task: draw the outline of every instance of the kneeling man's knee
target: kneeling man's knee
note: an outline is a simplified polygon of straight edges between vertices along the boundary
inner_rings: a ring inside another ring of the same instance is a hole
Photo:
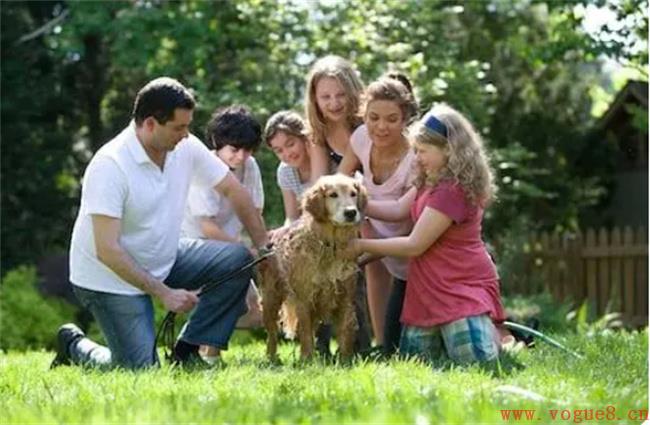
[[[233,246],[233,257],[237,258],[237,263],[241,264],[241,266],[245,265],[253,260],[253,256],[248,248],[243,245],[238,244]]]

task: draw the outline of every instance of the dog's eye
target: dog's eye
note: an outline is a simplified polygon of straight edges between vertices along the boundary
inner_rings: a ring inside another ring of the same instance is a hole
[[[351,197],[356,197],[357,193],[355,192],[351,192]]]
[[[332,198],[336,198],[338,197],[338,193],[334,192],[333,192],[328,195],[328,196]]]

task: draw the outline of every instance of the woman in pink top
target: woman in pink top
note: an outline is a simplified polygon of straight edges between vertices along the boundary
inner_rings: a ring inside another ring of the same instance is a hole
[[[412,129],[420,175],[413,189],[389,208],[387,203],[375,203],[368,208],[388,221],[410,216],[416,223],[409,236],[374,240],[360,239],[351,242],[350,249],[353,253],[367,252],[382,255],[391,255],[410,258],[405,299],[401,319],[404,326],[400,343],[400,352],[432,359],[446,356],[460,363],[494,360],[498,354],[498,335],[493,323],[504,320],[497,273],[481,238],[481,225],[484,209],[493,198],[496,190],[481,139],[472,126],[460,113],[446,105],[438,105],[426,114]]]
[[[363,173],[363,180],[371,199],[377,201],[386,200],[395,201],[401,198],[409,189],[412,183],[412,171],[415,155],[404,134],[408,124],[415,115],[417,108],[408,79],[401,74],[388,74],[369,85],[362,98],[361,112],[365,122],[351,135],[350,146],[339,168],[339,172],[350,175],[360,168]],[[388,256],[379,261],[368,264],[365,269],[368,295],[368,302],[373,329],[377,344],[383,346],[385,354],[390,354],[396,349],[399,342],[400,329],[399,316],[401,311],[407,264],[406,260]],[[389,222],[369,214],[369,222],[364,232],[364,236],[381,238],[405,235],[411,231],[412,223],[407,215],[400,220]]]

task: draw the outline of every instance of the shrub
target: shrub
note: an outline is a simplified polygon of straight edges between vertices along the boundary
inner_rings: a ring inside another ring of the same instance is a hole
[[[75,311],[74,307],[60,300],[49,297],[43,297],[37,289],[38,280],[36,271],[33,266],[21,266],[8,272],[2,280],[0,287],[0,350],[25,350],[29,349],[54,348],[56,341],[55,334],[59,325],[74,320]]]
[[[563,332],[572,327],[567,320],[567,315],[570,310],[570,303],[557,303],[548,292],[532,295],[514,295],[504,297],[504,306],[508,315],[514,320],[524,324],[527,319],[533,317],[538,319],[540,323],[540,330],[544,332]]]
[[[496,262],[500,280],[501,291],[504,296],[513,296],[518,295],[516,288],[537,288],[541,293],[544,286],[541,274],[537,273],[531,273],[530,265],[533,259],[529,239],[531,230],[535,227],[529,223],[528,219],[521,217],[509,225],[509,227],[501,230],[499,236],[489,241],[489,246]]]

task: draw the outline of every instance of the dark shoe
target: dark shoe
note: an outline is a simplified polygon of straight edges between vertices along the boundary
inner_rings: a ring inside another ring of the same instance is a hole
[[[334,356],[333,355],[331,351],[330,352],[329,341],[327,341],[328,343],[327,345],[323,343],[317,343],[320,341],[317,341],[316,348],[316,350],[320,357],[324,359],[330,359]]]
[[[176,356],[174,356],[171,363],[172,367],[179,367],[187,371],[196,371],[212,369],[222,367],[222,361],[215,362],[215,364],[211,364],[207,362],[201,357],[199,353],[193,353],[186,356],[183,360]]]
[[[364,360],[372,361],[376,361],[380,362],[386,360],[391,356],[386,353],[386,351],[383,346],[379,345],[365,350],[358,353],[359,357]]]
[[[198,346],[193,346],[197,349],[195,349],[189,344],[181,342],[177,342],[171,356],[171,363],[172,367],[179,367],[185,370],[207,370],[216,367],[205,361],[201,356],[198,350]],[[182,344],[185,347],[179,348]],[[188,350],[189,346],[193,349]]]
[[[534,330],[539,330],[540,325],[540,321],[536,318],[532,317],[534,318],[529,318],[525,323],[526,325]],[[528,338],[525,343],[530,348],[535,346],[534,336],[532,335],[528,335]]]
[[[50,368],[51,369],[64,365],[68,365],[72,364],[70,356],[69,349],[72,344],[85,336],[82,330],[73,323],[67,323],[60,327],[57,334],[57,352],[55,357],[51,363]]]
[[[517,342],[522,342],[527,347],[531,348],[535,346],[534,336],[524,331],[513,329],[508,329]],[[538,330],[540,325],[539,319],[535,318],[528,318],[524,323],[524,325],[534,330]],[[515,323],[513,320],[507,319]]]
[[[248,312],[241,316],[238,320],[236,324],[236,329],[255,329],[263,327],[262,317],[262,313],[258,310],[257,311],[249,310]]]
[[[316,342],[315,346],[316,350],[320,356],[324,359],[331,359],[333,356],[330,350],[330,341],[332,337],[332,325],[330,324],[323,323],[316,329]]]

